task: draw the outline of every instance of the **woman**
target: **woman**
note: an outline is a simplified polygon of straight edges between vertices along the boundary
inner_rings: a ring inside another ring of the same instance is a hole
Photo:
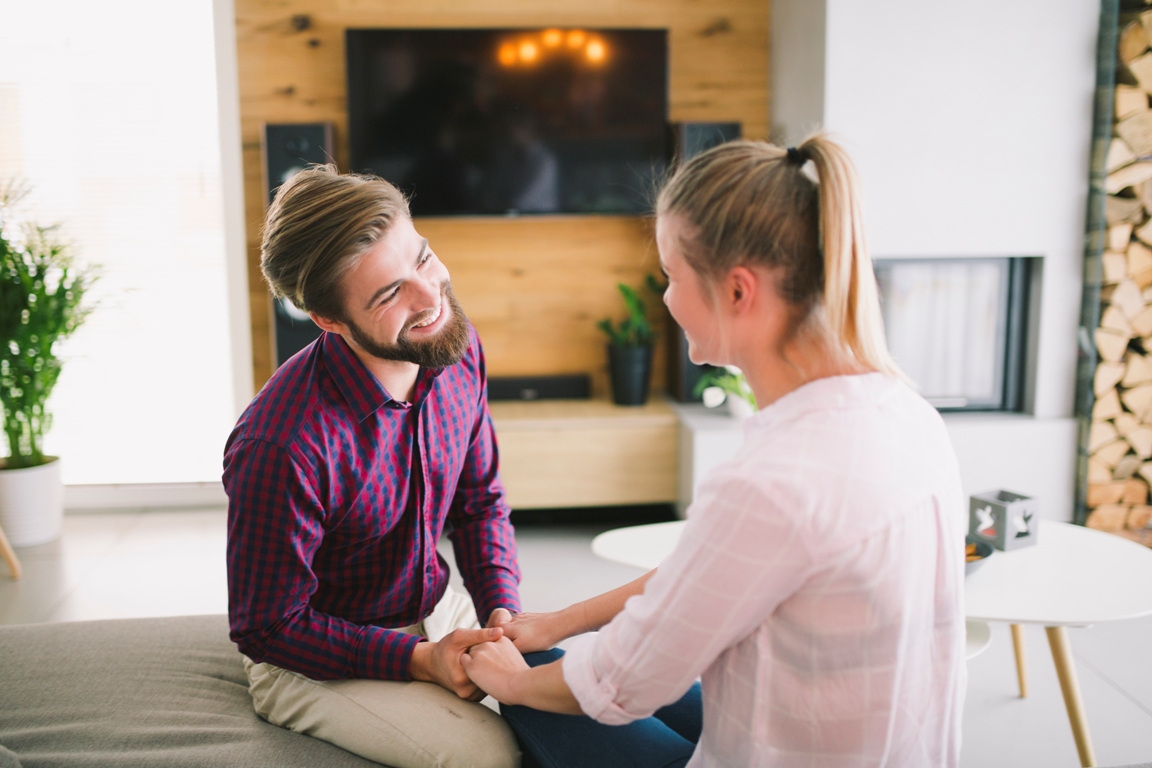
[[[662,266],[670,282],[664,300],[687,336],[693,361],[741,367],[762,409],[746,421],[743,451],[701,483],[676,550],[648,577],[567,612],[513,617],[500,641],[474,647],[463,660],[475,684],[506,704],[562,713],[584,713],[604,724],[625,724],[647,717],[703,679],[704,727],[690,766],[956,766],[964,688],[963,549],[966,518],[955,459],[941,417],[906,385],[886,350],[872,266],[863,241],[857,184],[850,160],[836,144],[819,135],[788,151],[759,142],[725,144],[682,164],[658,197],[656,236]],[[520,655],[600,624],[602,631],[577,638],[562,659],[530,669]],[[547,732],[530,732],[528,743],[547,743]]]

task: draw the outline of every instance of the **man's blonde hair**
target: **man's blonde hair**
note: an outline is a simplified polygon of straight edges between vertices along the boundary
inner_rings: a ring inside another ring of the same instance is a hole
[[[261,250],[261,269],[274,294],[288,299],[299,309],[337,320],[345,320],[344,299],[339,287],[340,278],[389,230],[399,217],[411,218],[407,200],[395,186],[376,176],[338,173],[334,165],[312,166],[298,173],[280,187],[266,215]]]

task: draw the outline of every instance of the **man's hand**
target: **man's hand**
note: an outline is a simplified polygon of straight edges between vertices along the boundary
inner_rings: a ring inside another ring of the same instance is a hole
[[[422,642],[417,644],[412,654],[409,671],[410,677],[414,680],[433,682],[467,700],[478,701],[486,695],[477,685],[470,680],[461,663],[461,657],[474,645],[496,641],[502,637],[503,630],[497,627],[482,629],[456,629],[438,642]]]
[[[488,626],[502,628],[505,637],[511,640],[520,654],[546,650],[554,647],[557,643],[573,634],[578,634],[580,630],[569,626],[572,622],[566,620],[563,612],[541,613],[522,613],[512,616],[510,612],[503,608],[494,610],[489,620]]]
[[[529,667],[521,654],[507,637],[503,637],[493,642],[482,643],[473,647],[461,657],[461,663],[473,683],[503,704],[517,703],[513,691],[517,674],[528,671]]]

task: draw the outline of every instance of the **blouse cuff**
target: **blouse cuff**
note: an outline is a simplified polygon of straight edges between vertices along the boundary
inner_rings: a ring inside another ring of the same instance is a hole
[[[608,725],[625,725],[641,718],[622,709],[615,701],[617,689],[612,683],[599,680],[594,665],[595,646],[598,638],[598,633],[589,633],[572,639],[563,657],[562,670],[565,681],[584,713],[598,722]]]

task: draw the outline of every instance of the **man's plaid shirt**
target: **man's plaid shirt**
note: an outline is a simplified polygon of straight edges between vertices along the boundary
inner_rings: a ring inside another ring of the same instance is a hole
[[[318,679],[361,678],[407,680],[412,649],[421,638],[383,628],[408,626],[425,618],[445,592],[450,572],[435,546],[447,528],[461,573],[482,623],[496,607],[520,610],[515,540],[499,476],[496,442],[486,399],[486,378],[482,348],[473,329],[470,347],[461,362],[444,369],[420,369],[410,404],[393,399],[338,335],[326,334],[282,366],[244,412],[226,444],[223,481],[229,498],[228,569],[231,636],[245,655]]]

